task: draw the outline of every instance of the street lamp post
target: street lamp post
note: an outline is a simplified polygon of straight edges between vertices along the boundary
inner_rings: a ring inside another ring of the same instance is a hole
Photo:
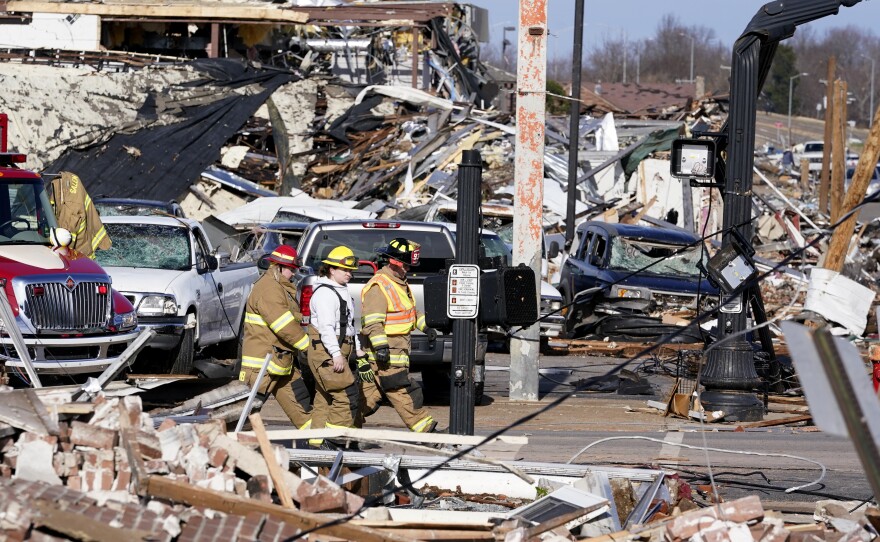
[[[505,34],[509,31],[515,31],[517,27],[511,26],[504,26],[503,29],[502,54],[505,69],[509,68],[509,63],[506,54],[506,48],[511,44],[507,39]]]
[[[694,51],[695,39],[692,35],[682,32],[681,31],[680,35],[690,38],[690,63],[689,82],[694,83]]]
[[[871,63],[871,72],[870,95],[870,103],[869,120],[869,124],[872,128],[873,124],[873,118],[875,114],[874,105],[874,85],[875,65],[875,61],[873,57],[863,54],[861,56],[869,59]]]
[[[788,116],[787,120],[788,128],[788,146],[790,147],[792,144],[792,133],[791,122],[792,112],[793,90],[793,81],[801,76],[805,76],[810,75],[807,73],[800,73],[790,77],[789,86],[788,111]]]

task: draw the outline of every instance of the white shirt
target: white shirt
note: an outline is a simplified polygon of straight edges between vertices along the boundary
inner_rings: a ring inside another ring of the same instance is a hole
[[[318,277],[310,301],[311,320],[310,324],[315,327],[326,350],[331,357],[335,356],[340,353],[339,339],[340,315],[340,298],[348,304],[348,321],[345,336],[354,336],[356,349],[360,350],[360,344],[355,332],[353,320],[354,307],[352,299],[347,287],[339,284],[327,277]],[[334,292],[339,293],[339,298]]]

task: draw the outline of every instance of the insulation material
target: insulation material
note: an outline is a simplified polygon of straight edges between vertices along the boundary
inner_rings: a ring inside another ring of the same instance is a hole
[[[838,323],[855,335],[860,336],[864,333],[867,322],[868,313],[873,303],[875,295],[872,290],[834,271],[816,267],[810,271],[810,279],[804,309],[819,314],[828,320]]]
[[[620,150],[614,118],[612,113],[607,113],[602,119],[601,124],[596,131],[596,150],[601,151],[618,151]]]
[[[646,214],[654,218],[665,220],[672,210],[679,217],[675,224],[681,227],[684,223],[682,181],[670,175],[670,164],[668,160],[646,159],[641,162],[637,171],[636,200],[646,205],[655,196],[656,200]],[[702,188],[692,188],[694,207],[694,215],[693,219],[695,224],[702,224],[701,213],[704,220],[709,214],[702,212],[703,205]],[[711,224],[706,229],[707,233],[714,231]]]

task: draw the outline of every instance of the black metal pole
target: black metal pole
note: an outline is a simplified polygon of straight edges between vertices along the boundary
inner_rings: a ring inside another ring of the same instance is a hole
[[[567,207],[565,227],[565,240],[566,248],[570,247],[574,239],[577,191],[578,146],[579,134],[580,93],[582,64],[584,0],[576,0],[575,7],[575,22],[573,52],[572,79],[570,110],[569,151],[567,194]]]
[[[451,434],[474,435],[474,383],[475,355],[477,335],[477,320],[473,319],[457,319],[453,322],[451,386],[450,393],[450,423],[449,430]],[[481,200],[481,185],[482,161],[479,151],[467,150],[463,152],[458,172],[458,208],[456,228],[456,264],[478,264],[480,228],[479,219],[479,211]]]
[[[779,41],[792,36],[797,26],[828,15],[836,14],[841,5],[852,6],[861,0],[804,0],[795,3],[771,2],[760,8],[734,46],[731,67],[730,111],[726,127],[728,163],[724,192],[724,210],[722,246],[729,246],[735,238],[733,230],[737,229],[741,239],[750,242],[753,229],[751,221],[752,191],[752,173],[756,124],[757,98],[767,76]],[[745,292],[720,313],[718,337],[724,343],[709,352],[700,378],[705,390],[699,399],[707,411],[723,410],[726,421],[752,421],[763,419],[763,405],[754,392],[760,381],[755,369],[753,347],[746,334],[749,302]]]

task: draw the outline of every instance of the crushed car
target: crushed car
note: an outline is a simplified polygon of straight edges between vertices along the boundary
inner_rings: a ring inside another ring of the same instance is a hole
[[[720,291],[699,274],[698,267],[708,256],[696,235],[677,229],[587,221],[578,226],[578,245],[563,265],[559,287],[566,309],[565,334],[569,337],[594,336],[627,339],[648,339],[673,334],[676,326],[662,321],[663,313],[696,315],[717,305]],[[698,330],[680,338],[684,341],[697,342],[703,338]]]

